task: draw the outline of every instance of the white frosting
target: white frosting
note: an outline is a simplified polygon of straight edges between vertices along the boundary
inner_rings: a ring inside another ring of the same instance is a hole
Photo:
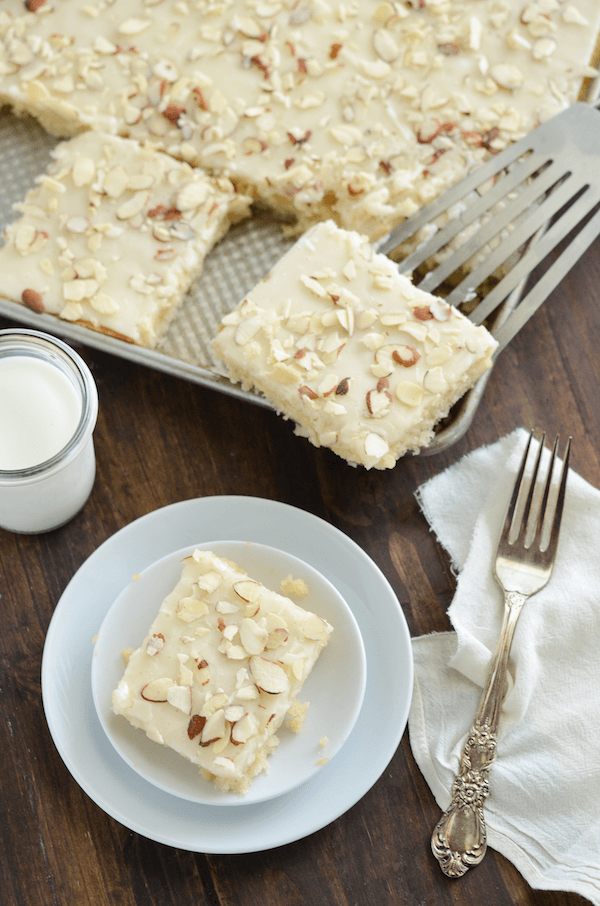
[[[202,768],[205,776],[215,781],[223,789],[246,793],[252,777],[268,768],[267,757],[277,745],[276,731],[287,716],[294,717],[297,696],[333,629],[326,621],[252,579],[230,562],[198,549],[184,563],[180,582],[164,601],[141,646],[130,657],[122,679],[113,694],[113,710],[144,731],[155,742],[166,745]]]
[[[478,327],[442,300],[415,287],[386,256],[375,254],[369,242],[355,232],[343,231],[330,221],[311,227],[271,271],[223,321],[213,347],[227,365],[232,380],[259,390],[286,416],[296,420],[296,431],[317,446],[326,446],[350,462],[378,468],[392,468],[399,457],[430,442],[435,424],[490,365],[496,343],[485,327]]]

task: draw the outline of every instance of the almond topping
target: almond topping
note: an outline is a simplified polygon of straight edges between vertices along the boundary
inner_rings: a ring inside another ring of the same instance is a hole
[[[189,739],[192,740],[197,736],[201,734],[207,720],[207,718],[195,713],[191,718],[188,725],[187,732]]]
[[[289,680],[283,668],[274,662],[263,657],[257,656],[252,656],[249,662],[250,670],[254,681],[256,685],[261,691],[271,694],[278,694],[287,691],[289,684]]]
[[[260,596],[262,588],[261,584],[251,579],[243,579],[233,583],[233,589],[238,596],[247,603],[252,603],[257,602]]]
[[[417,320],[423,321],[430,320],[434,318],[434,316],[431,311],[429,305],[425,305],[416,307],[413,312],[414,316]]]
[[[392,353],[392,359],[399,364],[405,367],[410,367],[415,364],[420,358],[420,354],[414,347],[407,345],[397,346]]]
[[[146,646],[146,651],[149,656],[156,656],[163,647],[165,643],[165,636],[161,633],[155,633],[149,640]]]
[[[33,310],[39,313],[44,313],[45,308],[41,294],[34,290],[29,288],[28,288],[23,291],[21,298],[24,304]]]

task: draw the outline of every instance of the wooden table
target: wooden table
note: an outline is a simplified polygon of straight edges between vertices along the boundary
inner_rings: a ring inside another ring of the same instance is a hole
[[[353,470],[327,450],[318,450],[293,435],[292,426],[267,410],[86,348],[78,348],[92,370],[99,389],[100,411],[95,436],[98,472],[91,498],[79,516],[60,530],[37,536],[19,536],[0,530],[0,581],[2,628],[0,635],[2,855],[0,861],[0,900],[8,906],[159,906],[314,906],[414,906],[418,904],[575,906],[586,902],[576,895],[532,890],[509,862],[490,849],[483,863],[458,881],[445,878],[431,854],[428,839],[440,812],[413,759],[407,733],[380,780],[347,814],[305,839],[253,855],[209,855],[171,848],[135,834],[106,815],[77,785],[58,754],[45,721],[41,698],[40,669],[45,636],[54,609],[71,577],[96,548],[120,528],[159,507],[196,496],[238,494],[270,498],[308,510],[342,530],[373,558],[394,588],[413,636],[449,628],[446,613],[455,585],[445,552],[438,546],[414,500],[417,486],[478,446],[492,442],[518,425],[543,425],[548,432],[574,435],[573,466],[587,479],[600,488],[600,304],[600,245],[598,241],[550,300],[500,357],[470,432],[450,450],[432,457],[407,457],[392,472]],[[0,318],[1,328],[15,325]]]

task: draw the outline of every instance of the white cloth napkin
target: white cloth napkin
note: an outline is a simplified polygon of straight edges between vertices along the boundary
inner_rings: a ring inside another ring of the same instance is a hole
[[[500,722],[496,761],[490,773],[490,794],[485,806],[489,845],[510,859],[533,888],[576,892],[600,906],[600,492],[571,470],[556,565],[548,586],[525,604],[516,629],[511,655],[509,687]],[[521,428],[491,446],[477,450],[425,484],[417,492],[418,501],[458,575],[456,592],[448,613],[455,631],[414,638],[415,686],[409,721],[409,734],[413,754],[441,809],[447,808],[462,749],[476,711],[491,657],[499,636],[503,607],[502,592],[492,576],[492,562],[499,530],[528,434]]]

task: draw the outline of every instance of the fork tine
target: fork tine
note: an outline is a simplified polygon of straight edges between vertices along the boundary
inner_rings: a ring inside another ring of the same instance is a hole
[[[562,519],[568,474],[571,443],[571,438],[569,436],[565,449],[558,493],[547,546],[543,549],[543,553],[550,559],[554,559],[558,543],[558,538]],[[555,452],[558,445],[558,436],[555,446]]]
[[[537,525],[537,517],[539,514],[539,506],[534,513],[534,521],[532,524],[532,512],[534,501],[537,503],[536,495],[537,481],[543,448],[544,448],[547,433],[543,432],[539,442],[535,461],[529,483],[526,500],[519,508],[517,513],[519,520],[513,527],[513,532],[515,532],[512,543],[516,543],[523,531],[525,540],[528,534],[531,535],[531,525]],[[533,430],[531,437],[535,436]]]
[[[533,547],[535,544],[541,551],[541,542],[542,534],[546,518],[546,514],[551,487],[553,479],[554,468],[559,440],[559,436],[557,435],[552,452],[544,486],[542,499],[535,508],[534,512],[530,514],[531,525],[527,525],[528,531],[528,537],[526,540],[526,547]],[[538,474],[542,450],[544,445],[543,440],[540,445],[534,478],[534,483],[537,485]]]
[[[560,437],[556,437],[543,486],[539,481],[541,459],[546,437],[545,431],[540,441],[528,491],[526,504],[517,515],[522,517],[513,527],[513,532],[509,543],[515,544],[523,531],[522,543],[526,550],[532,549],[537,555],[543,555],[545,560],[549,561],[553,559],[556,551],[566,489],[571,439],[569,438],[566,445],[558,489],[555,496],[553,508],[550,504]]]
[[[519,498],[522,498],[523,481],[530,448],[534,432],[531,430],[523,455],[515,482],[511,498],[509,503],[507,509],[501,536],[502,537],[510,540],[513,533],[513,521],[516,523],[515,515]],[[522,509],[522,505],[519,509],[519,520],[521,519]]]

